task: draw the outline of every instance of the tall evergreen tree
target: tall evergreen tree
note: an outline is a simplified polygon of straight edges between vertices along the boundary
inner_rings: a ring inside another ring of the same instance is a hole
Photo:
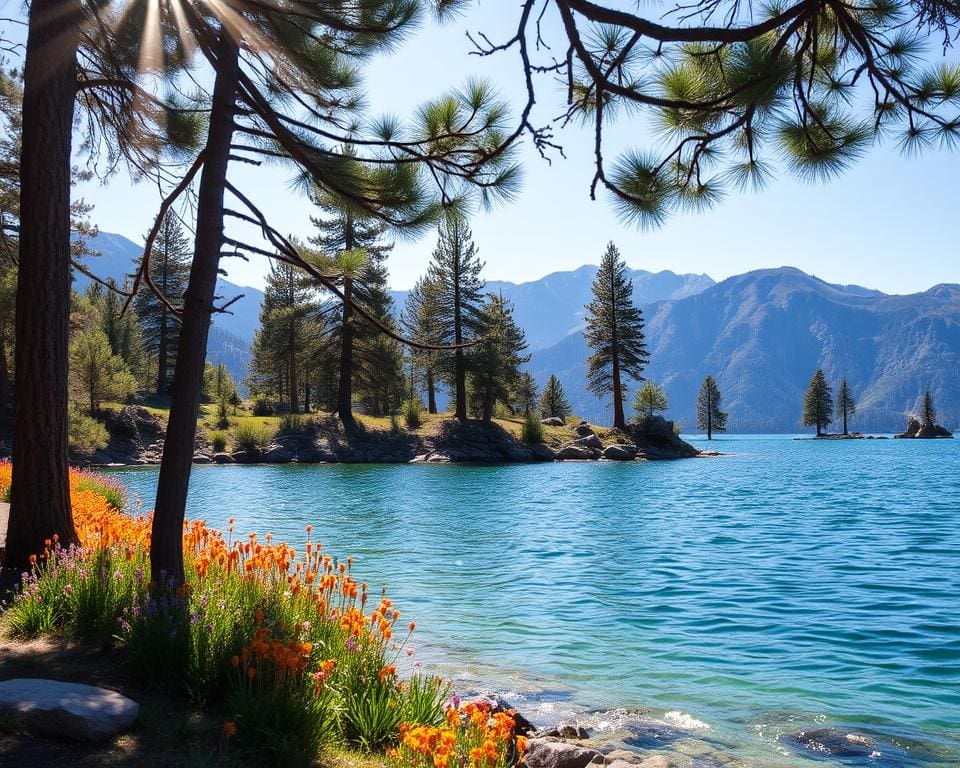
[[[152,281],[163,295],[176,305],[181,305],[188,280],[192,255],[190,242],[179,220],[172,212],[168,212],[163,218],[150,255],[150,272]],[[167,306],[145,285],[135,296],[134,306],[143,328],[143,340],[146,350],[156,361],[157,371],[155,391],[158,396],[167,393],[175,362],[180,325]]]
[[[268,276],[260,313],[260,328],[255,336],[251,361],[251,380],[257,392],[270,391],[293,413],[301,410],[301,398],[304,375],[309,366],[309,339],[317,322],[317,294],[310,281],[299,269],[281,262],[273,262]],[[272,386],[263,387],[268,381]]]
[[[708,375],[704,380],[699,391],[697,401],[697,428],[706,431],[708,440],[712,440],[713,431],[722,432],[726,430],[728,414],[720,409],[722,397],[718,386],[712,376]]]
[[[642,311],[633,304],[632,296],[633,286],[626,274],[626,266],[614,244],[610,242],[601,260],[600,267],[592,286],[593,299],[586,307],[587,313],[585,335],[592,352],[588,360],[588,387],[593,394],[600,398],[613,394],[614,427],[622,429],[626,426],[623,403],[628,377],[640,381],[649,356],[646,347]]]
[[[146,389],[142,385],[145,379],[147,364],[142,338],[142,328],[138,317],[135,312],[123,312],[121,295],[115,290],[114,282],[110,279],[106,287],[94,282],[88,286],[86,294],[98,317],[98,326],[107,338],[112,353],[122,360],[137,383],[137,390]]]
[[[472,240],[472,234],[466,224],[460,218],[453,218],[441,223],[437,245],[433,253],[426,280],[434,289],[433,297],[435,304],[434,316],[437,338],[445,345],[461,345],[481,335],[484,322],[482,293],[485,285],[480,275],[484,265],[478,258],[476,246]],[[462,420],[467,419],[467,398],[466,383],[470,351],[458,346],[455,351],[440,358],[441,371],[454,393],[455,417]]]
[[[513,411],[528,416],[537,410],[539,399],[539,393],[536,381],[531,373],[527,371],[522,371],[518,379],[512,397],[513,407]]]
[[[826,428],[833,420],[833,397],[831,389],[827,383],[823,369],[818,369],[810,381],[804,398],[802,419],[802,423],[806,426],[816,426],[816,436],[821,436]]]
[[[936,411],[931,392],[928,388],[924,394],[921,412],[921,418],[923,426],[932,428],[936,426]]]
[[[135,378],[122,358],[113,352],[106,334],[99,327],[93,327],[76,335],[70,345],[70,378],[71,388],[78,397],[86,399],[89,405],[89,416],[98,416],[101,403],[105,400],[117,400],[122,401],[136,392],[137,386]]]
[[[490,293],[482,309],[480,321],[480,331],[483,341],[470,355],[470,393],[474,412],[479,414],[483,422],[490,422],[493,418],[495,406],[498,401],[508,403],[521,377],[520,368],[531,356],[522,354],[527,346],[524,332],[514,321],[512,304],[500,295]]]
[[[848,435],[848,419],[854,416],[856,412],[856,405],[855,400],[845,378],[843,378],[840,383],[838,390],[836,402],[836,411],[842,421],[843,431],[843,435]]]
[[[633,409],[640,421],[652,417],[657,413],[666,411],[668,407],[668,400],[662,388],[657,382],[647,381],[637,391],[633,404]]]
[[[401,324],[408,337],[419,343],[437,345],[442,343],[436,321],[438,315],[437,294],[436,286],[421,277],[408,294],[405,303],[401,318]],[[414,374],[412,384],[426,390],[428,414],[437,414],[436,392],[438,379],[438,352],[426,349],[410,348],[409,355]]]
[[[567,417],[571,414],[571,408],[567,400],[561,383],[555,375],[551,374],[548,379],[542,394],[540,403],[541,417],[546,418],[559,418],[565,422]]]
[[[314,195],[314,202],[323,213],[310,219],[319,232],[309,242],[327,256],[326,268],[339,274],[343,300],[329,305],[338,317],[330,323],[330,339],[337,349],[339,361],[337,412],[346,425],[351,423],[355,388],[375,413],[389,407],[387,400],[396,400],[402,386],[402,368],[399,347],[392,340],[381,338],[379,331],[355,315],[354,304],[360,307],[388,326],[393,326],[392,298],[388,289],[386,260],[394,245],[385,242],[386,225],[363,211],[350,201],[319,189]]]

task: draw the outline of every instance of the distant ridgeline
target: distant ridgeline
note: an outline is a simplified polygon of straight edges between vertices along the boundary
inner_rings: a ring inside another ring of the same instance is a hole
[[[791,267],[755,271],[716,283],[706,275],[631,270],[635,301],[644,308],[651,359],[646,375],[662,384],[671,405],[666,415],[678,421],[686,432],[693,431],[697,390],[708,373],[717,380],[729,415],[728,432],[799,432],[802,397],[812,371],[822,367],[833,387],[845,376],[857,401],[857,414],[850,426],[860,431],[900,432],[907,414],[917,410],[921,395],[928,387],[936,400],[940,423],[951,429],[960,426],[960,285],[940,285],[920,294],[893,296],[856,286],[834,286]],[[525,331],[533,355],[528,367],[541,387],[552,373],[559,377],[575,414],[595,423],[610,423],[609,408],[586,391],[587,346],[582,334],[584,308],[598,267],[589,264],[571,272],[558,272],[528,283],[487,282],[487,290],[500,293],[515,304],[514,318]],[[215,316],[207,359],[225,364],[238,382],[246,378],[250,344],[257,327],[262,291],[221,280],[217,293],[227,299],[242,293],[246,296],[231,307],[235,314]],[[142,248],[120,235],[101,233],[91,244],[103,254],[89,261],[96,274],[121,281]],[[395,291],[395,311],[402,309],[406,291]],[[81,291],[89,279],[76,274],[76,284]]]

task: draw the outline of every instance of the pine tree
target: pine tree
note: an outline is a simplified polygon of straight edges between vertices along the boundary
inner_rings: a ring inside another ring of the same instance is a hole
[[[512,410],[516,413],[521,413],[525,416],[528,416],[537,410],[539,399],[539,393],[536,381],[532,375],[527,371],[523,371],[518,378],[512,397]]]
[[[588,344],[593,351],[588,360],[588,389],[599,398],[613,395],[614,427],[622,429],[626,426],[623,403],[628,378],[642,380],[642,374],[649,357],[646,347],[642,311],[632,303],[632,281],[626,276],[626,266],[614,244],[610,241],[602,258],[600,267],[592,287],[593,299],[586,307],[587,313],[585,334]]]
[[[571,414],[571,408],[567,400],[561,383],[555,375],[551,374],[545,386],[541,397],[540,408],[542,418],[559,418],[565,422],[567,417]]]
[[[699,391],[697,401],[697,427],[706,431],[708,440],[712,440],[713,431],[722,432],[726,430],[728,413],[721,411],[721,393],[713,377],[708,375],[704,380]]]
[[[339,365],[337,412],[346,425],[353,422],[352,409],[355,389],[370,411],[382,415],[398,404],[402,383],[402,359],[398,345],[393,340],[381,337],[379,331],[355,315],[354,304],[388,326],[394,325],[392,301],[388,286],[388,273],[385,261],[394,245],[385,242],[386,225],[363,212],[350,202],[328,192],[316,191],[314,201],[324,214],[310,219],[319,232],[309,240],[325,257],[325,268],[340,275],[340,286],[345,297],[342,301],[330,304],[326,309],[334,316],[328,321],[330,342],[336,348]]]
[[[157,370],[155,391],[158,396],[166,395],[175,364],[180,325],[165,304],[153,294],[149,287],[145,286],[138,291],[134,301],[134,306],[143,328],[143,343],[148,353],[156,360]],[[174,213],[167,213],[162,222],[150,255],[150,274],[153,282],[161,293],[175,306],[181,306],[189,275],[192,256],[190,241]]]
[[[483,267],[469,229],[463,221],[457,218],[448,220],[440,226],[438,241],[429,266],[426,280],[434,289],[434,321],[437,337],[443,345],[459,345],[480,336],[484,321],[482,293],[485,284],[480,275]],[[467,419],[467,400],[466,383],[470,351],[458,347],[452,354],[448,353],[438,359],[441,373],[454,391],[455,417],[462,420]]]
[[[931,392],[928,388],[924,394],[921,414],[922,424],[925,427],[932,428],[936,426],[936,412]]]
[[[856,411],[856,407],[855,400],[844,377],[839,385],[836,402],[836,412],[842,420],[843,430],[843,435],[848,435],[848,419],[855,415]]]
[[[827,383],[823,369],[818,369],[810,381],[804,398],[802,419],[802,423],[806,426],[816,426],[816,436],[821,436],[824,430],[833,420],[833,398],[831,389]]]
[[[107,288],[95,282],[89,285],[85,294],[97,316],[97,326],[106,336],[112,353],[121,358],[138,383],[137,389],[146,389],[140,385],[145,380],[147,364],[142,337],[142,328],[138,317],[135,312],[123,312],[123,301],[112,280],[108,280]]]
[[[251,361],[251,387],[258,393],[275,395],[293,413],[300,410],[302,378],[308,366],[308,338],[314,330],[311,326],[317,322],[317,293],[301,270],[282,262],[272,262],[260,311],[260,328],[255,336]]]
[[[529,361],[530,356],[522,354],[527,346],[524,333],[514,320],[512,304],[500,295],[490,293],[481,311],[480,331],[483,341],[470,355],[470,395],[472,410],[479,415],[484,422],[491,422],[497,401],[508,403],[521,375],[520,366]]]
[[[636,394],[633,404],[633,409],[639,422],[652,417],[656,414],[668,410],[668,401],[666,395],[660,385],[652,381],[646,381]]]
[[[104,400],[112,400],[123,401],[136,392],[136,380],[122,358],[112,352],[107,336],[101,329],[95,327],[80,333],[70,344],[70,375],[71,389],[80,397],[86,399],[89,405],[89,416],[95,416],[99,413],[100,405]]]
[[[436,287],[425,278],[420,278],[407,296],[401,318],[401,324],[405,332],[410,339],[422,344],[441,344],[441,339],[436,322],[438,314],[437,293]],[[408,352],[414,374],[411,382],[415,387],[419,387],[426,391],[428,413],[437,414],[436,392],[438,375],[438,351],[410,348]]]

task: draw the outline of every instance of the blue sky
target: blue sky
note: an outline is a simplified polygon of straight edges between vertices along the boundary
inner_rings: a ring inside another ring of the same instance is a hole
[[[599,260],[608,239],[615,241],[631,268],[707,273],[717,280],[756,268],[791,265],[836,283],[857,283],[897,294],[920,291],[940,282],[960,282],[956,180],[960,177],[960,154],[934,150],[920,158],[904,158],[891,146],[879,146],[843,175],[826,185],[812,185],[783,174],[760,194],[732,192],[709,213],[676,215],[657,231],[641,231],[619,223],[606,199],[589,200],[592,159],[590,138],[579,128],[558,135],[568,157],[546,164],[529,144],[523,146],[524,184],[519,200],[488,213],[478,213],[472,226],[488,278],[519,282]],[[515,2],[478,2],[470,12],[443,26],[426,25],[391,55],[374,60],[364,69],[371,112],[411,113],[417,104],[475,74],[489,78],[518,109],[524,99],[518,59],[514,52],[483,59],[471,55],[464,31],[485,31],[495,40],[511,36]],[[118,232],[140,243],[160,201],[156,188],[117,176],[106,186],[86,183],[78,191],[95,206],[93,220],[104,230]],[[280,230],[308,237],[311,205],[291,190],[287,172],[236,167],[230,173],[251,192]],[[417,241],[398,242],[390,261],[392,287],[407,288],[424,271],[436,238],[430,234]],[[642,118],[619,123],[610,134],[611,145],[653,145]],[[262,286],[266,264],[231,260],[224,264],[234,282]],[[539,117],[545,121],[560,111],[562,94],[543,81]]]

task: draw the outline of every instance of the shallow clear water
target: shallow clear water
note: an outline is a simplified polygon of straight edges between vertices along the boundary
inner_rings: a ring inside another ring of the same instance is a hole
[[[752,765],[799,765],[805,762],[778,739],[792,729],[837,725],[875,736],[881,754],[850,765],[960,765],[960,441],[799,441],[784,437],[726,436],[710,444],[728,457],[659,463],[567,463],[494,466],[360,465],[195,467],[187,514],[221,525],[233,515],[237,531],[266,531],[297,544],[308,521],[329,551],[356,557],[355,573],[373,585],[386,584],[407,618],[418,620],[418,646],[456,677],[519,690],[540,713],[633,707],[683,723],[676,710],[703,722],[702,737]],[[149,508],[155,491],[157,469],[137,468],[118,472]]]

